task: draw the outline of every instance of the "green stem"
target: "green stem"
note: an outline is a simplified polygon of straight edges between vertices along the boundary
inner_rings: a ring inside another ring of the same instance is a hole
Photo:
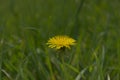
[[[65,67],[65,53],[66,55],[65,49],[63,52],[62,50],[59,54],[59,57],[61,64],[62,75],[63,74],[62,76],[65,78],[62,80],[68,80],[67,77],[68,79],[67,74]]]

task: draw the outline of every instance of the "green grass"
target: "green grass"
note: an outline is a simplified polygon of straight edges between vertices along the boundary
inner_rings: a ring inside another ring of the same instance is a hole
[[[1,0],[0,3],[0,80],[120,80],[120,36],[120,28],[119,30],[120,22],[120,9],[119,0],[80,0]],[[48,48],[46,44],[47,40],[51,37],[56,35],[67,35],[77,40],[77,44],[70,49],[72,50],[66,50],[65,55],[61,56],[66,59],[62,62],[58,57],[58,52],[53,49]]]

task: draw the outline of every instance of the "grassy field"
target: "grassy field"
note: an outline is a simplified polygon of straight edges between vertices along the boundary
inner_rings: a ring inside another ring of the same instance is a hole
[[[120,1],[118,0],[61,0],[0,0],[0,80],[120,80],[120,23]],[[66,49],[65,51],[61,52],[57,50],[49,48],[46,44],[49,39],[57,35],[66,35],[76,40],[76,45],[71,47],[71,49]],[[63,61],[59,58],[64,58],[64,61]],[[64,53],[60,56],[58,55]]]

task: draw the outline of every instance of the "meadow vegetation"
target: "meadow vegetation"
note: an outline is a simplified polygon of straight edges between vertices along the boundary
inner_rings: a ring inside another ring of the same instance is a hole
[[[118,0],[61,0],[0,0],[0,80],[120,80],[120,23],[120,1]],[[69,49],[61,50],[57,50],[50,48],[46,44],[48,40],[52,37],[57,35],[66,35],[76,40],[76,44]]]

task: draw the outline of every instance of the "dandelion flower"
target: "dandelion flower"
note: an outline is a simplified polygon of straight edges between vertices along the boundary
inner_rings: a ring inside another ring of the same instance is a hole
[[[58,50],[62,48],[66,48],[70,49],[71,44],[72,45],[75,45],[76,40],[74,40],[74,39],[67,36],[63,36],[59,35],[61,36],[57,36],[50,38],[46,44],[48,45],[48,47],[57,49]]]

